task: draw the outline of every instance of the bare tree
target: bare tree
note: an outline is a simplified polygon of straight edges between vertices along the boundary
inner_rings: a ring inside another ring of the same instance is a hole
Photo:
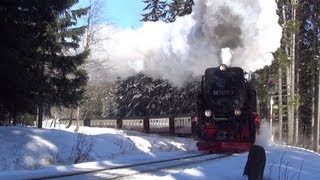
[[[103,10],[103,1],[101,0],[93,0],[95,1],[89,0],[89,6],[90,8],[87,15],[84,17],[85,25],[87,26],[86,31],[84,37],[84,48],[86,49],[90,49],[92,52],[92,46],[96,45],[103,40],[107,38],[99,36],[99,32],[103,27],[103,25],[106,20],[101,16],[103,13],[102,8]]]
[[[89,84],[94,84],[93,80],[97,79],[97,82],[101,82],[102,77],[107,77],[107,74],[109,71],[111,69],[104,64],[108,64],[109,60],[108,57],[98,57],[94,54],[102,50],[101,47],[104,47],[100,44],[108,38],[100,34],[103,28],[107,25],[106,20],[102,15],[103,13],[103,0],[89,0],[89,10],[86,16],[84,16],[84,20],[86,27],[86,31],[84,37],[83,45],[84,49],[90,50],[90,55],[88,60],[86,63],[84,68],[88,71],[89,75]],[[96,111],[95,107],[93,111],[91,108],[84,108],[83,105],[88,106],[88,103],[93,103],[93,106],[98,105],[95,100],[97,97],[95,92],[92,96],[87,94],[83,102],[77,107],[76,116],[77,122],[77,126],[75,130],[77,132],[79,129],[79,121],[82,116],[83,121],[91,112]],[[87,92],[92,93],[92,88],[87,87]]]
[[[108,75],[112,67],[108,66],[109,62],[110,62],[108,56],[104,55],[99,57],[95,53],[104,52],[103,46],[103,42],[109,38],[100,32],[105,31],[104,27],[108,26],[107,20],[101,16],[103,13],[102,8],[103,10],[103,0],[89,0],[90,9],[88,13],[84,18],[85,24],[87,27],[85,35],[83,44],[84,48],[90,50],[90,56],[84,68],[88,71],[89,75],[89,83],[94,84],[104,83],[104,79],[109,76]]]

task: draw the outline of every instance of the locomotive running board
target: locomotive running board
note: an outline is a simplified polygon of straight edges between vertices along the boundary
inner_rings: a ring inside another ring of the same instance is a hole
[[[224,152],[222,153],[228,152],[232,152],[239,153],[247,151],[249,151],[252,145],[252,143],[248,142],[213,142],[201,141],[197,142],[198,151],[216,152]]]

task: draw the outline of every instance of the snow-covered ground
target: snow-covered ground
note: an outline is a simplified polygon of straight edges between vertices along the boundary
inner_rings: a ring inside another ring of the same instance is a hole
[[[45,122],[45,129],[40,129],[28,127],[0,127],[0,179],[22,179],[42,177],[54,174],[63,174],[66,172],[83,171],[91,169],[97,169],[112,165],[142,162],[150,160],[173,158],[179,156],[197,153],[195,141],[191,138],[166,137],[155,135],[146,135],[138,132],[117,130],[106,128],[98,128],[80,127],[81,134],[74,133],[75,126],[67,129],[62,125],[58,125],[54,128],[49,126],[51,122]],[[276,145],[268,143],[266,134],[262,131],[256,140],[266,149],[267,160],[264,173],[265,179],[302,179],[300,180],[320,179],[320,155],[312,151],[299,148]],[[222,159],[194,164],[172,170],[157,172],[130,177],[130,179],[197,179],[247,179],[242,176],[248,153],[235,154],[230,157]],[[87,162],[75,164],[74,162],[83,160]],[[92,177],[84,176],[84,178],[100,178],[96,175]]]

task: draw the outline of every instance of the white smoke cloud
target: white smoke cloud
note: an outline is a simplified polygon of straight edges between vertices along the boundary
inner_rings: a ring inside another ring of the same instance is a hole
[[[222,64],[224,64],[228,66],[230,66],[233,53],[229,47],[225,48],[222,48],[221,50],[221,54]]]
[[[273,140],[273,136],[272,135],[270,131],[270,126],[269,121],[268,123],[266,119],[262,119],[261,122],[260,128],[256,135],[256,137],[255,144],[264,147],[266,147],[274,144]],[[275,132],[271,132],[274,134],[275,134]]]
[[[203,74],[205,69],[209,67],[216,66],[222,63],[221,54],[224,48],[232,52],[232,57],[230,57],[230,66],[239,66],[243,68],[247,71],[253,71],[272,63],[272,53],[280,46],[281,28],[278,24],[278,17],[276,14],[276,2],[269,0],[196,0],[192,14],[177,19],[174,23],[154,22],[145,22],[142,27],[136,30],[130,29],[118,29],[109,26],[103,29],[102,33],[109,37],[99,46],[104,50],[92,56],[107,56],[109,59],[109,66],[113,67],[112,72],[117,75],[124,76],[132,75],[133,73],[142,72],[157,78],[167,79],[177,85],[181,85],[189,79]]]

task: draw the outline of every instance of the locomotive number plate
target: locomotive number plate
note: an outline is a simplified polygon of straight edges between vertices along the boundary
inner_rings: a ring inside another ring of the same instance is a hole
[[[215,95],[219,95],[217,96],[222,95],[232,95],[235,93],[233,91],[229,90],[214,90],[212,94]]]

